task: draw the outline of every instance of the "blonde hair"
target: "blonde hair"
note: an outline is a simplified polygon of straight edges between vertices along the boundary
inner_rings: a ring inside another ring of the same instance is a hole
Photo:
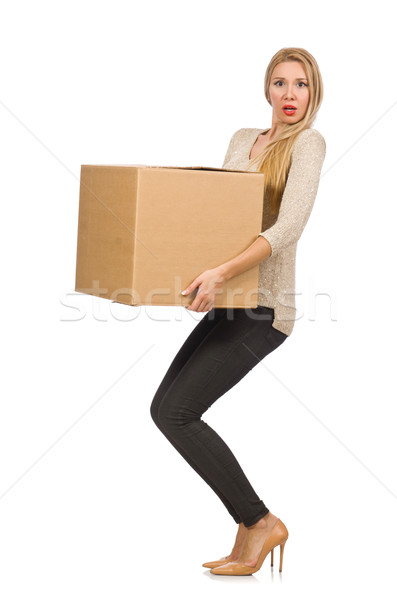
[[[290,166],[292,150],[297,136],[304,130],[310,128],[316,117],[323,98],[323,82],[317,62],[311,54],[303,48],[290,47],[279,50],[272,58],[269,63],[265,74],[264,87],[266,100],[271,104],[269,89],[272,74],[274,69],[279,63],[296,61],[301,63],[305,70],[308,79],[309,101],[305,116],[297,123],[285,125],[280,132],[265,148],[260,154],[250,161],[249,166],[259,162],[257,170],[265,174],[265,194],[270,200],[271,213],[274,214],[278,212],[286,183]]]

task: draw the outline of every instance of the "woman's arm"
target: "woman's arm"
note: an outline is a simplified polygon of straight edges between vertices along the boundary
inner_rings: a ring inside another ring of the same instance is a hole
[[[259,237],[243,252],[234,258],[218,267],[222,281],[225,282],[234,277],[250,269],[269,257],[271,254],[271,247],[267,240],[263,237]]]
[[[263,238],[257,238],[249,248],[239,255],[231,260],[214,268],[203,272],[182,292],[182,295],[187,295],[191,293],[199,286],[199,290],[194,300],[188,309],[203,312],[213,309],[216,295],[223,293],[223,284],[228,280],[258,264],[269,256],[271,249],[267,241]]]
[[[291,164],[276,223],[271,227],[263,232],[259,233],[257,239],[244,251],[233,259],[214,268],[203,272],[181,293],[187,295],[199,287],[196,297],[188,309],[200,312],[211,310],[214,304],[216,294],[222,293],[222,285],[230,279],[255,266],[286,247],[298,241],[306,224],[312,210],[317,191],[326,148],[325,140],[317,130],[307,129],[300,134],[293,148]]]
[[[264,236],[271,246],[271,257],[283,249],[298,241],[311,214],[318,189],[322,166],[325,158],[326,146],[324,138],[316,129],[305,129],[298,137],[293,148],[290,168],[277,219],[274,225],[257,236]]]
[[[259,233],[256,241],[245,251],[233,259],[219,266],[226,281],[235,276],[253,267],[281,250],[298,241],[311,214],[318,188],[321,171],[325,156],[326,146],[324,138],[317,130],[307,129],[300,134],[293,148],[291,164],[277,219],[274,225],[263,232]],[[265,240],[265,244],[261,244],[261,240]]]

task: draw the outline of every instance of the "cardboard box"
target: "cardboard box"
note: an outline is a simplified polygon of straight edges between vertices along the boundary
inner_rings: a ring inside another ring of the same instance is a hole
[[[259,173],[200,167],[167,167],[136,165],[81,165],[81,172],[75,291],[131,305],[190,305],[198,289],[187,297],[180,294],[200,273],[232,259],[254,242],[262,226],[264,190],[264,175]],[[256,307],[257,303],[259,265],[227,281],[221,294],[217,296],[215,307]]]

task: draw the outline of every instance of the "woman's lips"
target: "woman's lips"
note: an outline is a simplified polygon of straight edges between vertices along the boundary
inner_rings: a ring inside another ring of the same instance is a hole
[[[295,113],[297,109],[295,108],[283,108],[284,113],[288,115],[290,115],[295,114]]]

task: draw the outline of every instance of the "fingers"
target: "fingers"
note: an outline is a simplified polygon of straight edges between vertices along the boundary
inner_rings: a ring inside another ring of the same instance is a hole
[[[186,307],[188,311],[203,312],[208,312],[214,307],[212,307],[209,305],[202,308],[200,307],[196,309],[193,308],[193,305],[188,306],[190,307]]]
[[[207,297],[206,298],[201,296],[196,296],[195,300],[192,303],[192,304],[185,308],[189,309],[187,310],[192,310],[198,312],[206,312],[211,310],[214,306],[214,300]]]
[[[207,270],[199,276],[188,286],[180,293],[185,296],[186,296],[193,292],[198,287],[198,291],[192,303],[186,308],[189,310],[193,310],[199,312],[204,312],[212,310],[214,306],[215,302],[214,293],[210,291],[204,292],[200,290],[200,286],[206,281]],[[215,294],[220,292],[215,292]]]
[[[201,282],[199,279],[200,278],[196,278],[186,289],[181,292],[182,295],[186,296],[190,294],[192,292],[199,286]]]

